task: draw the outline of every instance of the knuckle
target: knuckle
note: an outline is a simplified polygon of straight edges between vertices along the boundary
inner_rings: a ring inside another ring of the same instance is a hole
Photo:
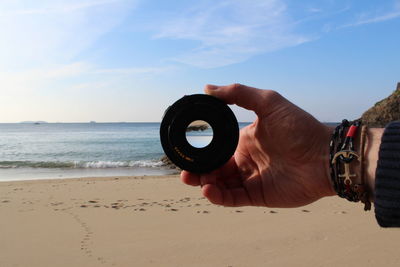
[[[282,107],[286,106],[285,102],[286,100],[281,94],[276,91],[272,90],[262,90],[260,97],[260,101],[264,107],[260,107],[260,110],[262,110],[261,114],[258,115],[266,116],[272,113],[273,113],[277,110],[281,109]]]
[[[263,90],[264,99],[275,102],[275,101],[282,100],[283,98],[277,91],[273,90]]]
[[[238,83],[235,83],[231,85],[234,89],[236,89],[242,87],[242,84]]]
[[[281,94],[276,91],[272,90],[263,90],[263,99],[266,105],[272,107],[277,105],[281,105],[285,99]]]

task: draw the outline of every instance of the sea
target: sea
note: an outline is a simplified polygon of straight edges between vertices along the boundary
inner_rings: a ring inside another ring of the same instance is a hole
[[[164,154],[160,143],[159,134],[160,123],[0,123],[0,181],[67,178],[88,177],[121,176],[165,175],[177,172],[164,165],[160,159]],[[200,147],[207,145],[212,139],[212,129],[201,131],[187,132],[187,139],[193,146]],[[250,123],[239,123],[240,129]]]

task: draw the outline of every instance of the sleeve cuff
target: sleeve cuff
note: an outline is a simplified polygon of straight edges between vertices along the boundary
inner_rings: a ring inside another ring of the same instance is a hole
[[[400,227],[400,121],[389,123],[386,127],[383,134],[380,147],[375,180],[375,198],[374,202],[375,210],[375,214],[378,224],[382,227]]]

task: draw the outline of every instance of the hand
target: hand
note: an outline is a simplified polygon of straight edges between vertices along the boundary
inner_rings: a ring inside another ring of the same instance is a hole
[[[198,174],[182,171],[181,178],[184,183],[194,186],[201,186],[203,195],[212,203],[225,206],[243,206],[294,207],[305,205],[317,200],[322,197],[335,194],[330,182],[329,173],[329,145],[332,129],[319,122],[309,114],[287,100],[275,91],[258,89],[237,84],[226,86],[218,86],[208,85],[204,88],[206,93],[219,98],[228,104],[234,104],[253,111],[257,114],[257,119],[251,124],[241,130],[238,147],[233,157],[223,166],[218,169],[206,174]]]

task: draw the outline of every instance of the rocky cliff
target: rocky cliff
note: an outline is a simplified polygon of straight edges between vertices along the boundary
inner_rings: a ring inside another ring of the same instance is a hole
[[[166,167],[167,168],[172,169],[176,171],[176,174],[180,172],[182,170],[174,164],[165,154],[164,156],[162,156],[160,160],[163,164],[162,166]]]
[[[399,82],[395,91],[391,95],[384,99],[378,102],[372,107],[368,110],[362,115],[362,119],[363,123],[370,127],[384,127],[388,123],[396,120],[400,120],[400,82]]]

